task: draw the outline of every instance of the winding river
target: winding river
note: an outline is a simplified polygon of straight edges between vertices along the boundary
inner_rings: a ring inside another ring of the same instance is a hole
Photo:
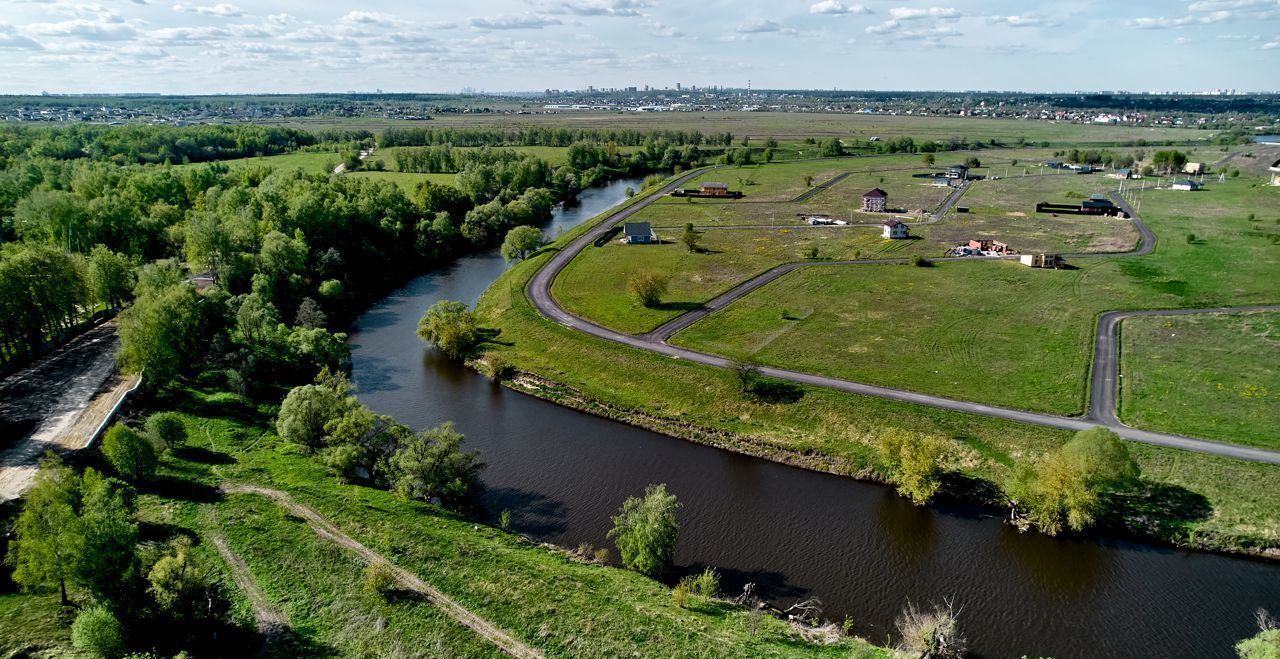
[[[979,657],[1233,657],[1232,644],[1253,633],[1253,611],[1260,606],[1280,614],[1280,564],[1169,549],[1114,539],[1057,539],[1019,533],[983,511],[953,504],[915,508],[883,486],[802,470],[679,440],[571,410],[502,388],[425,347],[414,334],[419,316],[437,299],[474,301],[507,267],[496,251],[471,256],[416,279],[371,307],[357,322],[350,337],[358,396],[372,408],[418,428],[452,420],[486,463],[484,505],[491,517],[510,509],[515,530],[556,544],[605,546],[610,517],[627,496],[639,494],[648,483],[665,482],[684,504],[676,561],[682,571],[715,565],[731,595],[753,581],[761,595],[782,605],[801,597],[820,597],[828,619],[851,619],[857,633],[880,643],[891,633],[894,617],[908,600],[922,604],[948,597],[961,610],[960,621]],[[579,205],[558,210],[545,232],[553,236],[620,203],[636,180],[622,180],[583,192]]]

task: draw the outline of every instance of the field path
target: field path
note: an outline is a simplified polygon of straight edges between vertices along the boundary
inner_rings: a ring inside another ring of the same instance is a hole
[[[259,586],[242,558],[233,552],[221,531],[213,530],[210,536],[212,543],[230,570],[233,579],[249,601],[254,614],[257,629],[264,638],[262,656],[275,656],[274,649],[279,647],[289,634],[290,622],[288,615],[283,611],[275,607]]]
[[[544,656],[542,652],[518,640],[491,622],[472,612],[410,572],[397,566],[386,558],[344,533],[330,521],[311,508],[293,500],[289,494],[283,491],[251,485],[225,485],[221,488],[224,493],[256,494],[268,498],[291,513],[306,520],[318,535],[361,556],[367,563],[385,565],[393,572],[401,586],[423,595],[444,613],[492,643],[509,655],[525,659],[539,659]]]
[[[554,254],[530,279],[525,293],[533,306],[545,317],[568,328],[635,348],[711,366],[730,368],[735,362],[727,358],[669,344],[666,340],[685,327],[795,269],[817,265],[852,265],[905,262],[906,258],[851,261],[799,262],[780,265],[736,287],[701,306],[644,335],[629,335],[606,328],[572,314],[560,306],[550,291],[555,278],[577,254],[619,224],[705,170],[693,170],[651,193],[643,199],[610,215]],[[1103,382],[1101,386],[1111,386],[1109,399],[1091,390],[1091,413],[1084,417],[1065,417],[982,404],[773,367],[761,367],[761,373],[772,378],[937,408],[1074,431],[1103,425],[1127,440],[1257,462],[1280,464],[1280,452],[1202,439],[1136,429],[1122,424],[1115,417],[1115,381]],[[1120,196],[1113,195],[1113,200],[1128,213],[1142,239],[1132,251],[1120,254],[1067,255],[1073,258],[1122,257],[1142,257],[1154,252],[1156,236]],[[930,221],[936,221],[945,215],[969,186],[955,190],[936,211]],[[1095,375],[1108,367],[1108,356],[1102,352],[1095,352],[1092,371]],[[1110,405],[1110,414],[1097,414],[1092,411]],[[965,260],[980,260],[984,257],[958,257]],[[1182,310],[1178,313],[1198,313],[1202,310]],[[990,260],[1018,257],[985,257]]]

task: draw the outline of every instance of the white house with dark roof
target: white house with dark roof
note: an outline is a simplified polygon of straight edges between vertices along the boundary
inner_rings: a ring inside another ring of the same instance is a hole
[[[883,223],[882,237],[889,239],[904,239],[909,237],[909,229],[908,225],[901,221],[896,219],[890,219]]]
[[[1188,179],[1173,182],[1170,186],[1171,190],[1192,191],[1200,190],[1201,186],[1198,182]]]

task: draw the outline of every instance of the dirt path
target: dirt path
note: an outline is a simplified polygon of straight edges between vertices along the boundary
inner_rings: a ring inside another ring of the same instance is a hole
[[[210,540],[231,571],[232,578],[249,601],[254,614],[257,630],[264,636],[263,656],[275,656],[274,649],[280,647],[290,636],[290,621],[286,613],[274,607],[252,576],[246,563],[232,551],[224,535],[219,530],[212,530],[210,534]]]
[[[367,563],[385,565],[392,571],[401,586],[424,596],[444,613],[492,643],[511,656],[531,659],[544,657],[542,652],[523,643],[489,621],[475,614],[408,571],[397,566],[384,557],[344,533],[331,522],[309,507],[295,502],[287,492],[250,485],[225,485],[221,488],[224,493],[256,494],[270,499],[292,514],[307,520],[317,535],[359,554]]]
[[[81,448],[87,437],[78,442],[69,434],[114,373],[119,342],[114,323],[107,323],[91,330],[20,372],[0,381],[0,431],[10,435],[0,440],[0,447],[9,444],[0,454],[0,501],[18,498],[32,483],[39,460],[47,450],[55,448]]]

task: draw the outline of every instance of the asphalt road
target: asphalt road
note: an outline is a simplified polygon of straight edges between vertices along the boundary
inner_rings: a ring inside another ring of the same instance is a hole
[[[1118,358],[1117,333],[1120,319],[1134,315],[1186,314],[1280,309],[1276,306],[1227,308],[1197,310],[1114,312],[1101,316],[1094,358],[1090,413],[1084,417],[1066,417],[1018,410],[860,383],[837,378],[770,367],[760,368],[763,375],[783,380],[948,410],[1073,431],[1104,425],[1127,440],[1257,462],[1280,464],[1280,452],[1127,427],[1115,417]],[[533,305],[546,317],[569,328],[632,347],[711,366],[732,367],[731,359],[670,345],[665,340],[683,328],[794,269],[814,265],[897,263],[903,259],[783,264],[740,285],[704,305],[644,335],[626,335],[598,325],[567,312],[552,298],[551,287],[556,277],[577,254],[619,224],[705,170],[693,170],[628,207],[613,214],[557,252],[530,280],[526,293]],[[1153,252],[1156,244],[1155,236],[1121,198],[1112,197],[1130,216],[1142,237],[1138,247],[1125,256],[1143,256]],[[940,206],[931,222],[941,218],[962,196],[959,189]],[[968,260],[982,257],[958,257]]]

